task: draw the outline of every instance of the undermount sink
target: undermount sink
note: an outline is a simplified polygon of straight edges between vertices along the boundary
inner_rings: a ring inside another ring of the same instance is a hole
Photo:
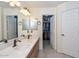
[[[3,56],[1,57],[8,56],[9,56],[9,53],[0,53],[0,57]]]
[[[18,51],[26,51],[24,50],[29,49],[30,44],[26,43],[28,42],[24,40],[25,41],[17,42],[17,46],[13,47],[13,45],[12,45],[4,50],[0,51],[0,57],[3,56],[4,57],[5,55],[5,57],[10,55],[11,54],[16,54],[20,52]]]
[[[6,48],[6,50],[2,50],[2,51],[0,51],[0,57],[6,57],[6,56],[9,56],[13,52],[11,51],[12,49],[9,48]],[[8,51],[6,51],[7,49]],[[9,49],[9,50],[8,50]]]

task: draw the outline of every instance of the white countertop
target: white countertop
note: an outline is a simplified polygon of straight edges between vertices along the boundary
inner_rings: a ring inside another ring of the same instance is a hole
[[[39,39],[35,37],[36,38],[28,39],[23,39],[22,37],[21,42],[17,42],[17,46],[16,47],[12,47],[12,44],[9,48],[8,46],[7,48],[0,51],[0,58],[26,58],[24,57],[28,56],[29,53],[37,41]]]

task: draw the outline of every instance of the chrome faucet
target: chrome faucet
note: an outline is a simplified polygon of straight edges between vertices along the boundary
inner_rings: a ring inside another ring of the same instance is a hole
[[[24,33],[23,35],[20,36],[25,37]]]
[[[30,34],[29,34],[28,37],[29,40],[32,35]]]
[[[1,42],[7,43],[8,42],[7,39],[4,39],[0,41]]]
[[[20,40],[16,40],[15,38],[13,45],[13,47],[16,47],[17,46],[17,42],[22,42]]]

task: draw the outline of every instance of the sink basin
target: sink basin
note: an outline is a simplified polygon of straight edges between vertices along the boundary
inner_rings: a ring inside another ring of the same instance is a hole
[[[0,53],[0,57],[9,56],[9,54],[7,53]]]
[[[25,39],[21,40],[21,42],[17,42],[17,46],[13,47],[12,48],[13,44],[5,49],[0,51],[0,57],[4,58],[5,57],[23,57],[21,56],[25,57],[25,55],[28,54],[32,46],[33,41],[30,39],[28,40]],[[27,53],[26,53],[26,52],[27,52]]]
[[[21,42],[17,42],[17,46],[11,48],[14,49],[15,51],[24,50],[28,49],[30,45],[27,41],[28,40],[22,40]]]
[[[9,57],[14,57],[14,56],[17,57],[19,55],[26,53],[25,51],[29,50],[29,47],[30,45],[22,45],[22,44],[18,45],[16,47],[13,47],[11,46],[4,50],[0,51],[0,57],[8,57],[9,56]],[[17,55],[17,56],[16,56]]]
[[[0,57],[6,57],[10,55],[12,52],[10,48],[9,50],[8,49],[0,51]],[[7,50],[8,50],[8,51],[7,52]]]

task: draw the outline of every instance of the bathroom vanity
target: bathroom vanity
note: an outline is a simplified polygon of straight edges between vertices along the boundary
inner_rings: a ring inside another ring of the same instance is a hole
[[[39,50],[39,39],[32,48],[28,55],[25,57],[30,58],[34,58],[38,56]]]
[[[2,50],[0,50],[0,58],[34,58],[38,56],[39,48],[39,38],[35,37],[36,38],[28,39],[24,38],[20,38],[21,40],[21,42],[17,42],[17,46],[16,47],[12,47],[13,45],[10,46]],[[6,42],[6,44],[7,44],[7,43]]]

